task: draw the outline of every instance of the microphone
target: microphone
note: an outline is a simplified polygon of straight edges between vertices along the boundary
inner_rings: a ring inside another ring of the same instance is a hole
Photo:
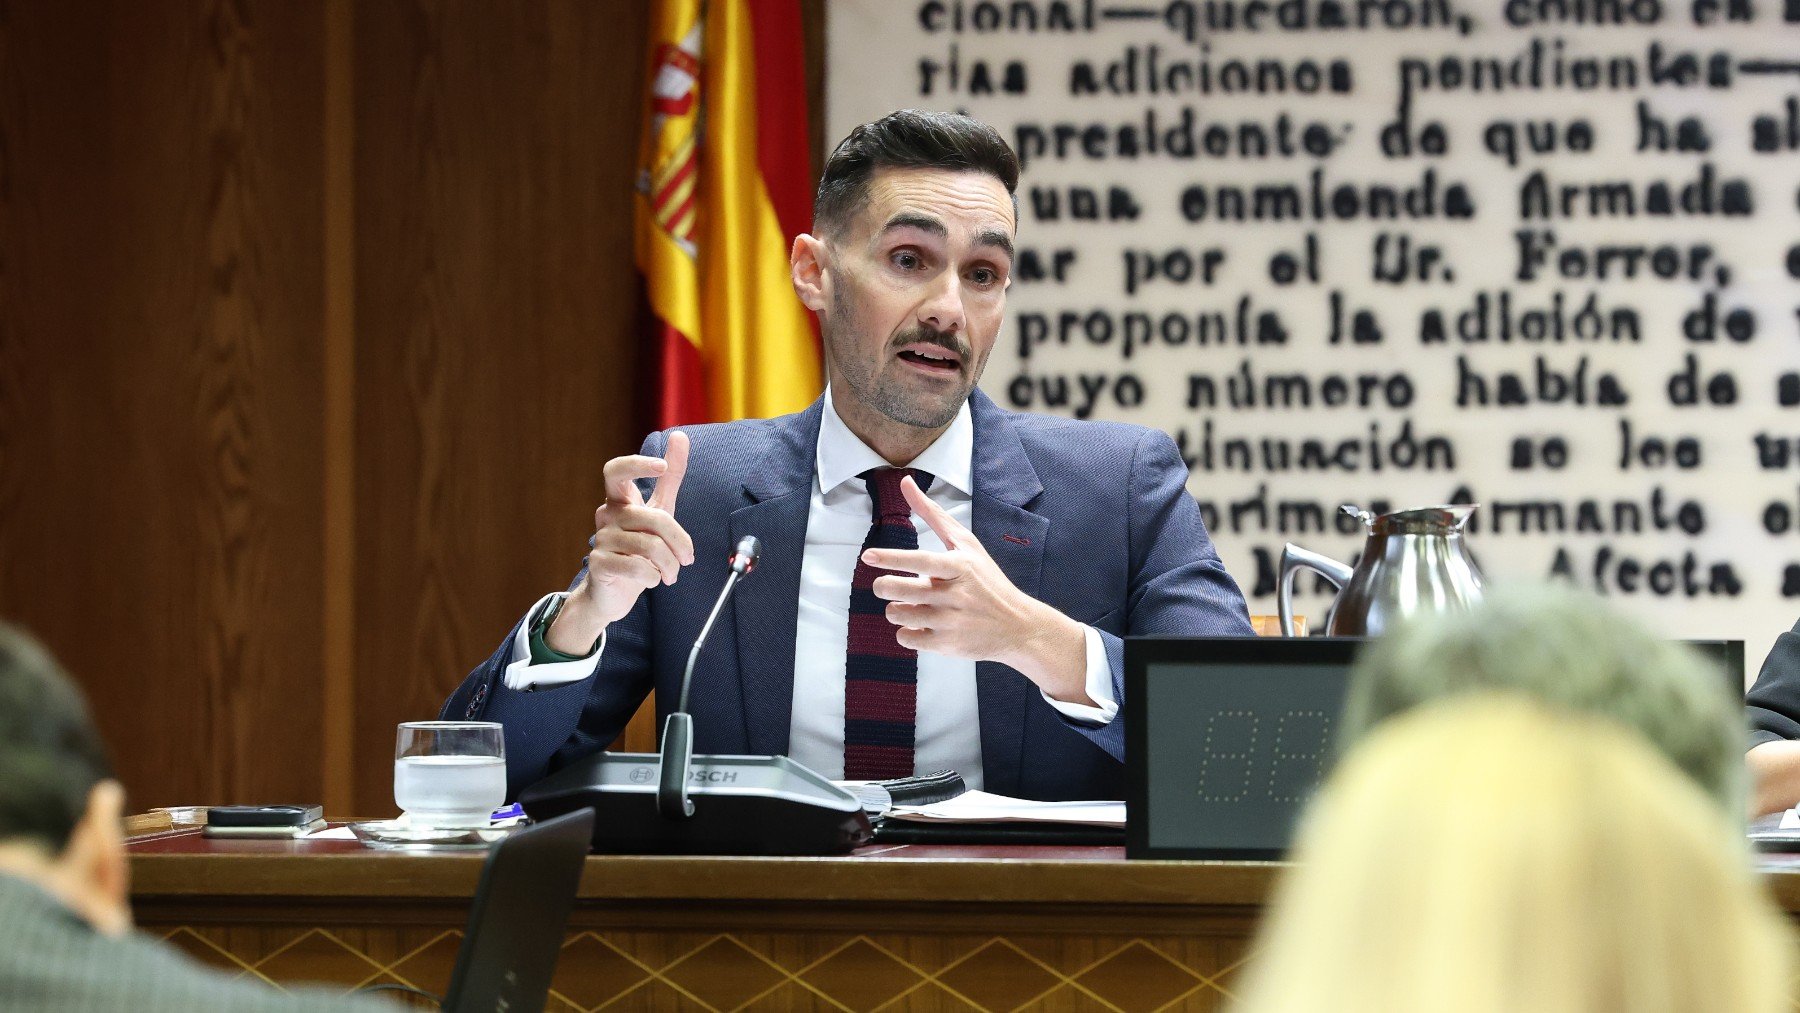
[[[687,793],[692,759],[692,721],[688,709],[689,694],[693,673],[702,648],[726,602],[740,579],[752,571],[760,555],[760,541],[753,535],[746,535],[739,542],[728,562],[730,572],[722,589],[689,654],[682,679],[678,708],[666,718],[660,760],[660,773],[657,804],[659,814],[666,818],[684,819],[693,816],[694,806]]]
[[[660,754],[599,753],[583,757],[526,788],[518,797],[529,817],[539,821],[587,807],[595,811],[592,842],[595,851],[631,854],[658,853],[800,855],[843,854],[871,840],[872,824],[858,797],[787,756],[694,755],[689,690],[700,652],[737,583],[754,569],[760,557],[760,540],[746,535],[729,558],[727,579],[688,655],[679,690],[679,705],[665,720]]]
[[[738,580],[752,571],[760,557],[761,547],[760,541],[755,535],[746,535],[740,541],[728,561],[730,571],[723,589],[690,652],[683,676],[677,713],[686,713],[688,709],[689,690],[694,669],[702,647],[725,603],[731,594]]]
[[[739,543],[728,562],[734,574],[746,575],[753,570],[760,557],[761,547],[759,539],[753,535],[746,535]]]

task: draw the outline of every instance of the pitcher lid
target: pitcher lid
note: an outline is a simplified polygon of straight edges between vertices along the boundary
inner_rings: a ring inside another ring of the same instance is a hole
[[[1445,536],[1461,534],[1463,526],[1478,508],[1480,504],[1426,506],[1391,512],[1374,518],[1369,523],[1370,532],[1389,535],[1432,535]]]

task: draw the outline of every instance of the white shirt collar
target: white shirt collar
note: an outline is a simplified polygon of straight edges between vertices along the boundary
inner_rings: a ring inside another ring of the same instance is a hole
[[[820,491],[828,493],[872,468],[889,466],[887,462],[850,430],[835,410],[828,386],[824,395],[823,413],[816,453],[815,469]],[[965,401],[947,430],[907,466],[929,472],[937,482],[946,483],[966,495],[972,495],[973,426],[970,408]]]

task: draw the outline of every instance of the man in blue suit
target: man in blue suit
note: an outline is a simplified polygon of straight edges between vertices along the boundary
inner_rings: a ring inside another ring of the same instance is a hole
[[[815,233],[796,237],[790,258],[796,294],[820,318],[829,384],[824,396],[801,414],[651,434],[639,455],[610,460],[587,563],[569,591],[543,598],[448,700],[442,716],[504,723],[510,793],[613,740],[646,694],[655,690],[659,719],[675,707],[686,657],[724,579],[731,549],[744,534],[762,539],[763,559],[716,626],[695,671],[690,700],[697,753],[785,754],[829,777],[876,778],[951,768],[985,791],[1038,799],[1122,798],[1124,635],[1251,635],[1244,601],[1206,536],[1177,448],[1164,433],[1135,426],[1023,415],[1004,411],[975,388],[1002,324],[1016,229],[1018,161],[994,130],[963,115],[901,111],[855,129],[828,159],[815,203]]]

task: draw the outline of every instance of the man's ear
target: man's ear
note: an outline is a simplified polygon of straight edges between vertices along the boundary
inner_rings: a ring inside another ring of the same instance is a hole
[[[86,810],[57,861],[73,905],[99,932],[111,935],[123,934],[131,928],[129,904],[129,874],[123,828],[124,789],[118,781],[108,779],[97,783],[89,792]]]
[[[825,274],[828,252],[823,241],[809,234],[800,234],[795,238],[790,254],[792,282],[797,295],[804,306],[816,313],[821,312],[827,303]]]

